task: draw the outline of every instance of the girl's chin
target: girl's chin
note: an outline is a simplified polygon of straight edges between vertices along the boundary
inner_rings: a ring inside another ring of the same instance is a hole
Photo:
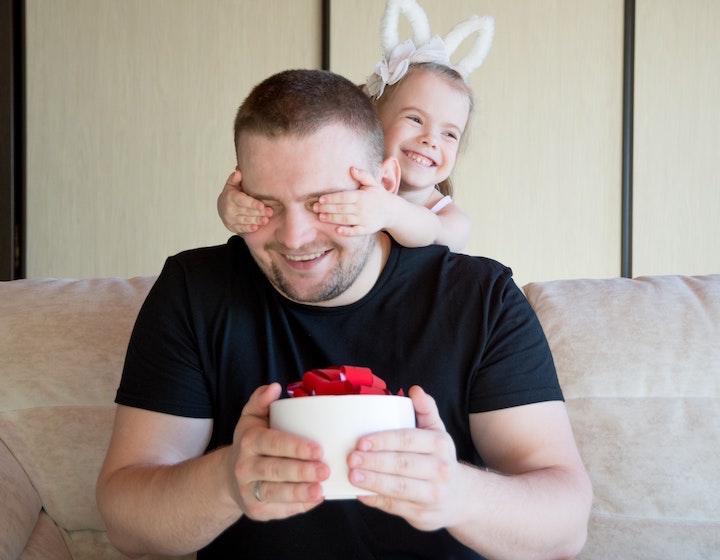
[[[435,188],[435,183],[428,184],[418,185],[414,183],[407,183],[401,182],[399,188],[399,192],[406,192],[406,193],[423,191],[429,188]]]

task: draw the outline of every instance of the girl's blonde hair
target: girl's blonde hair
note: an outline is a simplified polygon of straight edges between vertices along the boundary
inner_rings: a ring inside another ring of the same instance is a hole
[[[457,71],[450,67],[439,63],[431,62],[411,63],[406,75],[396,83],[386,86],[381,98],[371,98],[379,115],[388,100],[403,82],[405,78],[414,72],[423,71],[430,72],[445,80],[448,84],[467,95],[469,102],[469,107],[468,120],[464,131],[460,139],[460,143],[458,153],[462,152],[467,144],[471,120],[475,104],[474,96],[471,89],[467,83]],[[444,180],[435,187],[444,195],[453,196],[454,190],[451,176],[448,176],[449,177]]]

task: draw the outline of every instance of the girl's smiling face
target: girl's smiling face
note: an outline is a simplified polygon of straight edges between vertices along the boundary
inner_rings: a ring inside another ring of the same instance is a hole
[[[393,156],[399,160],[402,173],[400,191],[405,192],[423,189],[438,184],[449,176],[455,164],[460,143],[469,118],[470,102],[468,95],[448,79],[428,70],[416,69],[408,73],[384,102],[377,106],[385,137],[386,156]]]

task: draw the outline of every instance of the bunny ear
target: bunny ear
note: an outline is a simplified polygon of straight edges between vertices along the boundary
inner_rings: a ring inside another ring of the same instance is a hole
[[[389,57],[391,52],[399,43],[398,28],[400,11],[404,14],[411,26],[413,33],[413,40],[416,47],[422,46],[430,40],[430,26],[426,15],[422,8],[417,4],[416,0],[387,0],[386,8],[381,25],[381,36],[382,44],[386,57]]]
[[[494,32],[494,19],[490,16],[471,16],[470,18],[454,26],[448,34],[443,38],[448,52],[448,56],[451,56],[461,43],[473,33],[477,33],[477,37],[471,51],[454,67],[465,79],[472,72],[481,65],[488,53],[492,43]]]
[[[443,39],[436,35],[431,38],[429,22],[425,13],[415,0],[386,0],[386,7],[380,28],[383,51],[383,59],[376,64],[373,73],[367,78],[364,90],[371,98],[378,99],[382,94],[386,86],[396,83],[405,76],[411,64],[415,63],[432,62],[455,69],[465,81],[471,72],[481,65],[488,53],[492,42],[494,30],[494,19],[488,16],[484,17],[472,16],[467,20],[456,25]],[[478,36],[470,52],[455,67],[451,64],[450,57],[464,40],[476,32]],[[398,24],[401,11],[405,15],[412,28],[413,40],[408,39],[400,43]]]

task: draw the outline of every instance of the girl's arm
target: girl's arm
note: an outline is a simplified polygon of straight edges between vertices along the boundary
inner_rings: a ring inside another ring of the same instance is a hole
[[[447,245],[451,251],[458,252],[463,252],[470,237],[471,229],[471,222],[469,217],[454,203],[450,203],[436,214],[441,224],[439,234],[434,243],[437,244]]]
[[[251,197],[242,191],[242,174],[237,170],[230,174],[217,200],[218,213],[225,227],[232,232],[238,234],[255,232],[261,226],[267,224],[269,219],[272,215],[272,209],[261,202]]]
[[[434,244],[446,245],[453,251],[463,250],[469,238],[471,227],[470,218],[456,205],[451,203],[436,214],[427,208],[410,202],[388,191],[376,182],[370,174],[360,170],[351,169],[351,174],[362,184],[358,190],[342,191],[321,196],[313,208],[323,222],[338,224],[337,232],[346,236],[365,235],[384,229],[399,243],[408,247],[419,247]]]

